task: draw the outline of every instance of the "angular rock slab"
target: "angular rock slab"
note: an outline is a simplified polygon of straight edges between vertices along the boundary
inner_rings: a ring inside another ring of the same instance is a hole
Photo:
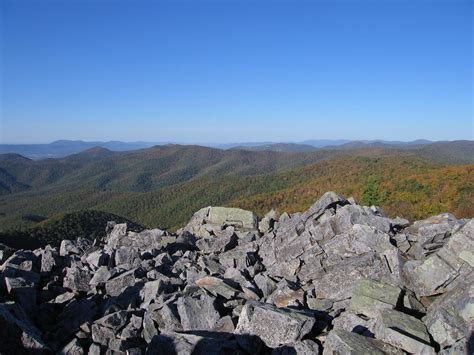
[[[180,298],[177,302],[177,308],[181,321],[182,326],[185,331],[196,330],[201,330],[208,331],[212,330],[217,322],[221,318],[214,305],[215,300],[214,298],[206,295],[200,295],[200,298],[188,296]]]
[[[474,272],[472,272],[464,278],[451,290],[447,292],[437,299],[430,306],[426,316],[423,320],[434,340],[443,348],[451,346],[460,340],[465,342],[470,337],[473,330],[474,324]]]
[[[240,291],[227,284],[221,279],[216,277],[208,276],[207,277],[201,278],[195,281],[195,284],[201,288],[204,289],[215,296],[221,296],[227,299],[231,299],[240,294]]]
[[[173,332],[162,332],[161,334],[153,337],[147,349],[146,354],[165,354],[186,355],[190,354],[203,355],[234,354],[238,354],[238,346],[236,342],[228,340],[223,337],[192,334],[177,333]]]
[[[374,328],[375,337],[387,343],[411,353],[418,354],[434,354],[434,350],[431,344],[431,340],[425,325],[418,319],[395,310],[386,309],[381,311],[376,320]]]
[[[423,261],[416,260],[412,260],[406,263],[403,269],[406,282],[409,287],[419,296],[429,296],[434,295],[448,291],[451,287],[451,283],[459,277],[463,268],[469,270],[474,270],[474,230],[474,219],[468,222],[457,232],[452,235],[444,246]]]
[[[9,304],[0,304],[0,353],[5,354],[16,354],[29,353],[35,354],[50,353],[49,348],[45,345],[40,332],[28,319],[21,307],[16,304],[11,303]]]
[[[197,236],[202,237],[211,236],[210,232],[217,232],[231,225],[236,230],[257,230],[258,226],[258,221],[256,215],[252,212],[237,208],[217,207],[205,207],[195,213],[187,225],[182,229]]]
[[[311,332],[316,320],[313,313],[286,308],[278,308],[270,304],[261,303],[256,301],[248,301],[242,309],[235,332],[237,334],[242,334],[255,335],[261,338],[266,345],[272,348],[275,348],[281,345],[291,344],[300,340],[306,335]]]
[[[319,354],[320,352],[319,345],[315,342],[311,340],[307,339],[292,344],[286,345],[276,349],[272,349],[271,355],[302,355]]]
[[[377,317],[378,314],[381,309],[395,309],[401,294],[401,289],[397,287],[368,279],[362,279],[364,280],[359,280],[353,290],[350,309],[354,314],[362,314],[368,317],[373,318]]]
[[[361,354],[398,354],[402,355],[404,352],[380,341],[340,329],[338,329],[330,332],[324,344],[324,348],[323,355],[342,354],[352,354],[356,355]]]

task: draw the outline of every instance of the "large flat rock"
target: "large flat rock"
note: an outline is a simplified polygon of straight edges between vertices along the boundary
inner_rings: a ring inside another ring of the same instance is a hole
[[[255,335],[261,338],[266,345],[273,348],[277,347],[281,345],[290,344],[302,339],[306,335],[311,332],[317,318],[310,312],[301,311],[288,308],[278,308],[274,305],[262,303],[254,301],[248,301],[242,309],[235,332],[237,334],[244,334]]]

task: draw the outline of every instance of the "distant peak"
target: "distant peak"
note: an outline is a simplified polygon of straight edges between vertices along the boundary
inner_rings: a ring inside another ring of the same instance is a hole
[[[78,156],[83,156],[100,157],[113,155],[115,152],[103,147],[99,146],[95,146],[95,147],[90,148],[83,151],[77,154],[74,155]]]

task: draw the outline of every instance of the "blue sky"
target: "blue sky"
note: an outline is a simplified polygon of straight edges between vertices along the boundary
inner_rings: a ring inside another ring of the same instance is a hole
[[[375,139],[408,140],[423,138],[436,140],[473,139],[473,6],[470,0],[432,0],[232,1],[158,1],[82,0],[44,1],[1,0],[1,94],[0,141],[4,143],[38,143],[62,139],[197,142],[278,141],[299,141],[307,139]]]

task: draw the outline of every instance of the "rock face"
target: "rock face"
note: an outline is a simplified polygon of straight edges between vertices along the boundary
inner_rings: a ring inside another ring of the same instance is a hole
[[[350,354],[371,353],[378,354],[431,353],[456,354],[473,352],[474,294],[474,220],[459,220],[447,213],[410,224],[402,218],[388,218],[378,208],[361,206],[329,191],[305,212],[292,214],[270,212],[259,221],[252,212],[234,208],[206,207],[195,213],[186,227],[174,233],[154,229],[138,233],[127,231],[127,224],[109,223],[105,240],[64,240],[59,247],[50,246],[32,251],[0,248],[0,353],[123,354],[228,354]]]

